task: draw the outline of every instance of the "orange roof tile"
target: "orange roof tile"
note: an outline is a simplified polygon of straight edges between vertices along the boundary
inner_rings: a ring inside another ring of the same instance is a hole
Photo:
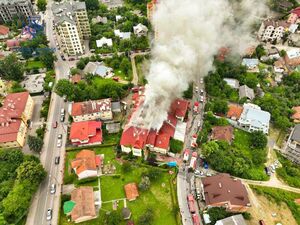
[[[233,104],[229,104],[229,109],[227,113],[227,117],[230,118],[232,118],[239,119],[242,113],[243,109],[243,107],[238,105]]]
[[[226,141],[231,142],[231,141],[233,137],[233,127],[229,125],[230,126],[216,126],[212,128],[212,133],[211,138],[214,140],[222,140]]]
[[[89,170],[95,170],[97,169],[96,162],[96,156],[94,151],[90,150],[83,150],[78,153],[77,153],[76,157],[71,163],[71,167],[76,170],[76,173],[77,175],[84,171]]]
[[[124,186],[126,197],[129,201],[135,200],[139,195],[138,190],[136,183],[130,183],[128,184],[127,184]]]

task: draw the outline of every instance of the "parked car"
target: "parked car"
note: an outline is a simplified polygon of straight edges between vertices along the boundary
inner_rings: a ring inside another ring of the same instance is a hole
[[[203,84],[203,78],[201,78],[200,81],[201,84]]]
[[[64,122],[65,118],[64,114],[63,116],[62,114],[60,117],[60,122]]]
[[[64,56],[65,55],[61,55],[61,58],[64,62],[66,60]]]
[[[47,221],[50,221],[52,218],[52,210],[53,209],[49,208],[47,210],[47,218],[46,216]]]
[[[69,61],[75,61],[75,58],[69,58]]]
[[[60,139],[62,139],[62,134],[59,134],[57,138]]]
[[[60,157],[58,156],[59,157],[55,157],[55,164],[58,165],[60,161]]]
[[[57,121],[56,121],[54,122],[53,123],[53,128],[57,128]]]
[[[53,194],[56,192],[56,184],[52,184],[50,187],[50,193]]]
[[[57,147],[61,147],[62,145],[62,139],[58,139],[57,142]]]

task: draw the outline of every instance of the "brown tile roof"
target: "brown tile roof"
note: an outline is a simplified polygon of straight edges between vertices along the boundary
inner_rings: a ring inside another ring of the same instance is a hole
[[[95,170],[97,169],[96,162],[96,156],[94,151],[90,150],[82,150],[78,153],[77,153],[76,157],[71,163],[71,167],[76,170],[76,174],[80,174],[82,172],[86,170]]]
[[[228,107],[229,109],[227,113],[227,117],[230,118],[234,118],[238,120],[240,117],[242,113],[243,109],[243,107],[235,104],[229,104]]]
[[[127,184],[124,186],[126,197],[129,201],[135,200],[139,195],[138,191],[138,187],[137,187],[136,183],[130,183],[128,184]]]
[[[299,120],[300,118],[300,106],[295,106],[297,107],[293,107],[292,110],[295,111],[293,115],[292,114],[292,119],[297,120]]]
[[[229,142],[231,142],[231,141],[233,137],[233,127],[229,125],[230,126],[216,126],[212,128],[212,132],[211,137],[213,140],[221,140]]]
[[[79,82],[80,80],[81,82],[81,75],[80,74],[76,74],[71,77],[71,82],[74,84]]]
[[[71,215],[72,221],[76,221],[82,217],[95,217],[96,215],[93,187],[81,187],[76,189],[71,192],[71,200],[75,202],[75,205],[71,213]]]
[[[72,110],[71,115],[74,116],[80,116],[94,113],[101,112],[111,111],[111,99],[109,98],[107,99],[95,100],[91,101],[93,100],[82,102],[76,102],[72,104]]]
[[[202,181],[204,189],[205,199],[206,205],[212,205],[224,202],[230,202],[231,205],[243,206],[247,206],[250,204],[247,191],[245,187],[239,179],[232,178],[229,174],[222,173],[211,177],[202,178]]]

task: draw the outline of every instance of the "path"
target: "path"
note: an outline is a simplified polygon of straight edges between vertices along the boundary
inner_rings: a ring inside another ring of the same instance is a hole
[[[132,82],[135,86],[138,85],[138,77],[136,65],[135,61],[135,57],[139,55],[146,55],[150,53],[151,52],[141,52],[137,53],[132,53],[130,56],[132,68],[133,77]]]

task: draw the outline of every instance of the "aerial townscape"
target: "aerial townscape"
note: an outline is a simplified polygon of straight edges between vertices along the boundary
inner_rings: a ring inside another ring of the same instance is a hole
[[[300,0],[43,0],[0,0],[0,225],[256,225],[300,225]]]

